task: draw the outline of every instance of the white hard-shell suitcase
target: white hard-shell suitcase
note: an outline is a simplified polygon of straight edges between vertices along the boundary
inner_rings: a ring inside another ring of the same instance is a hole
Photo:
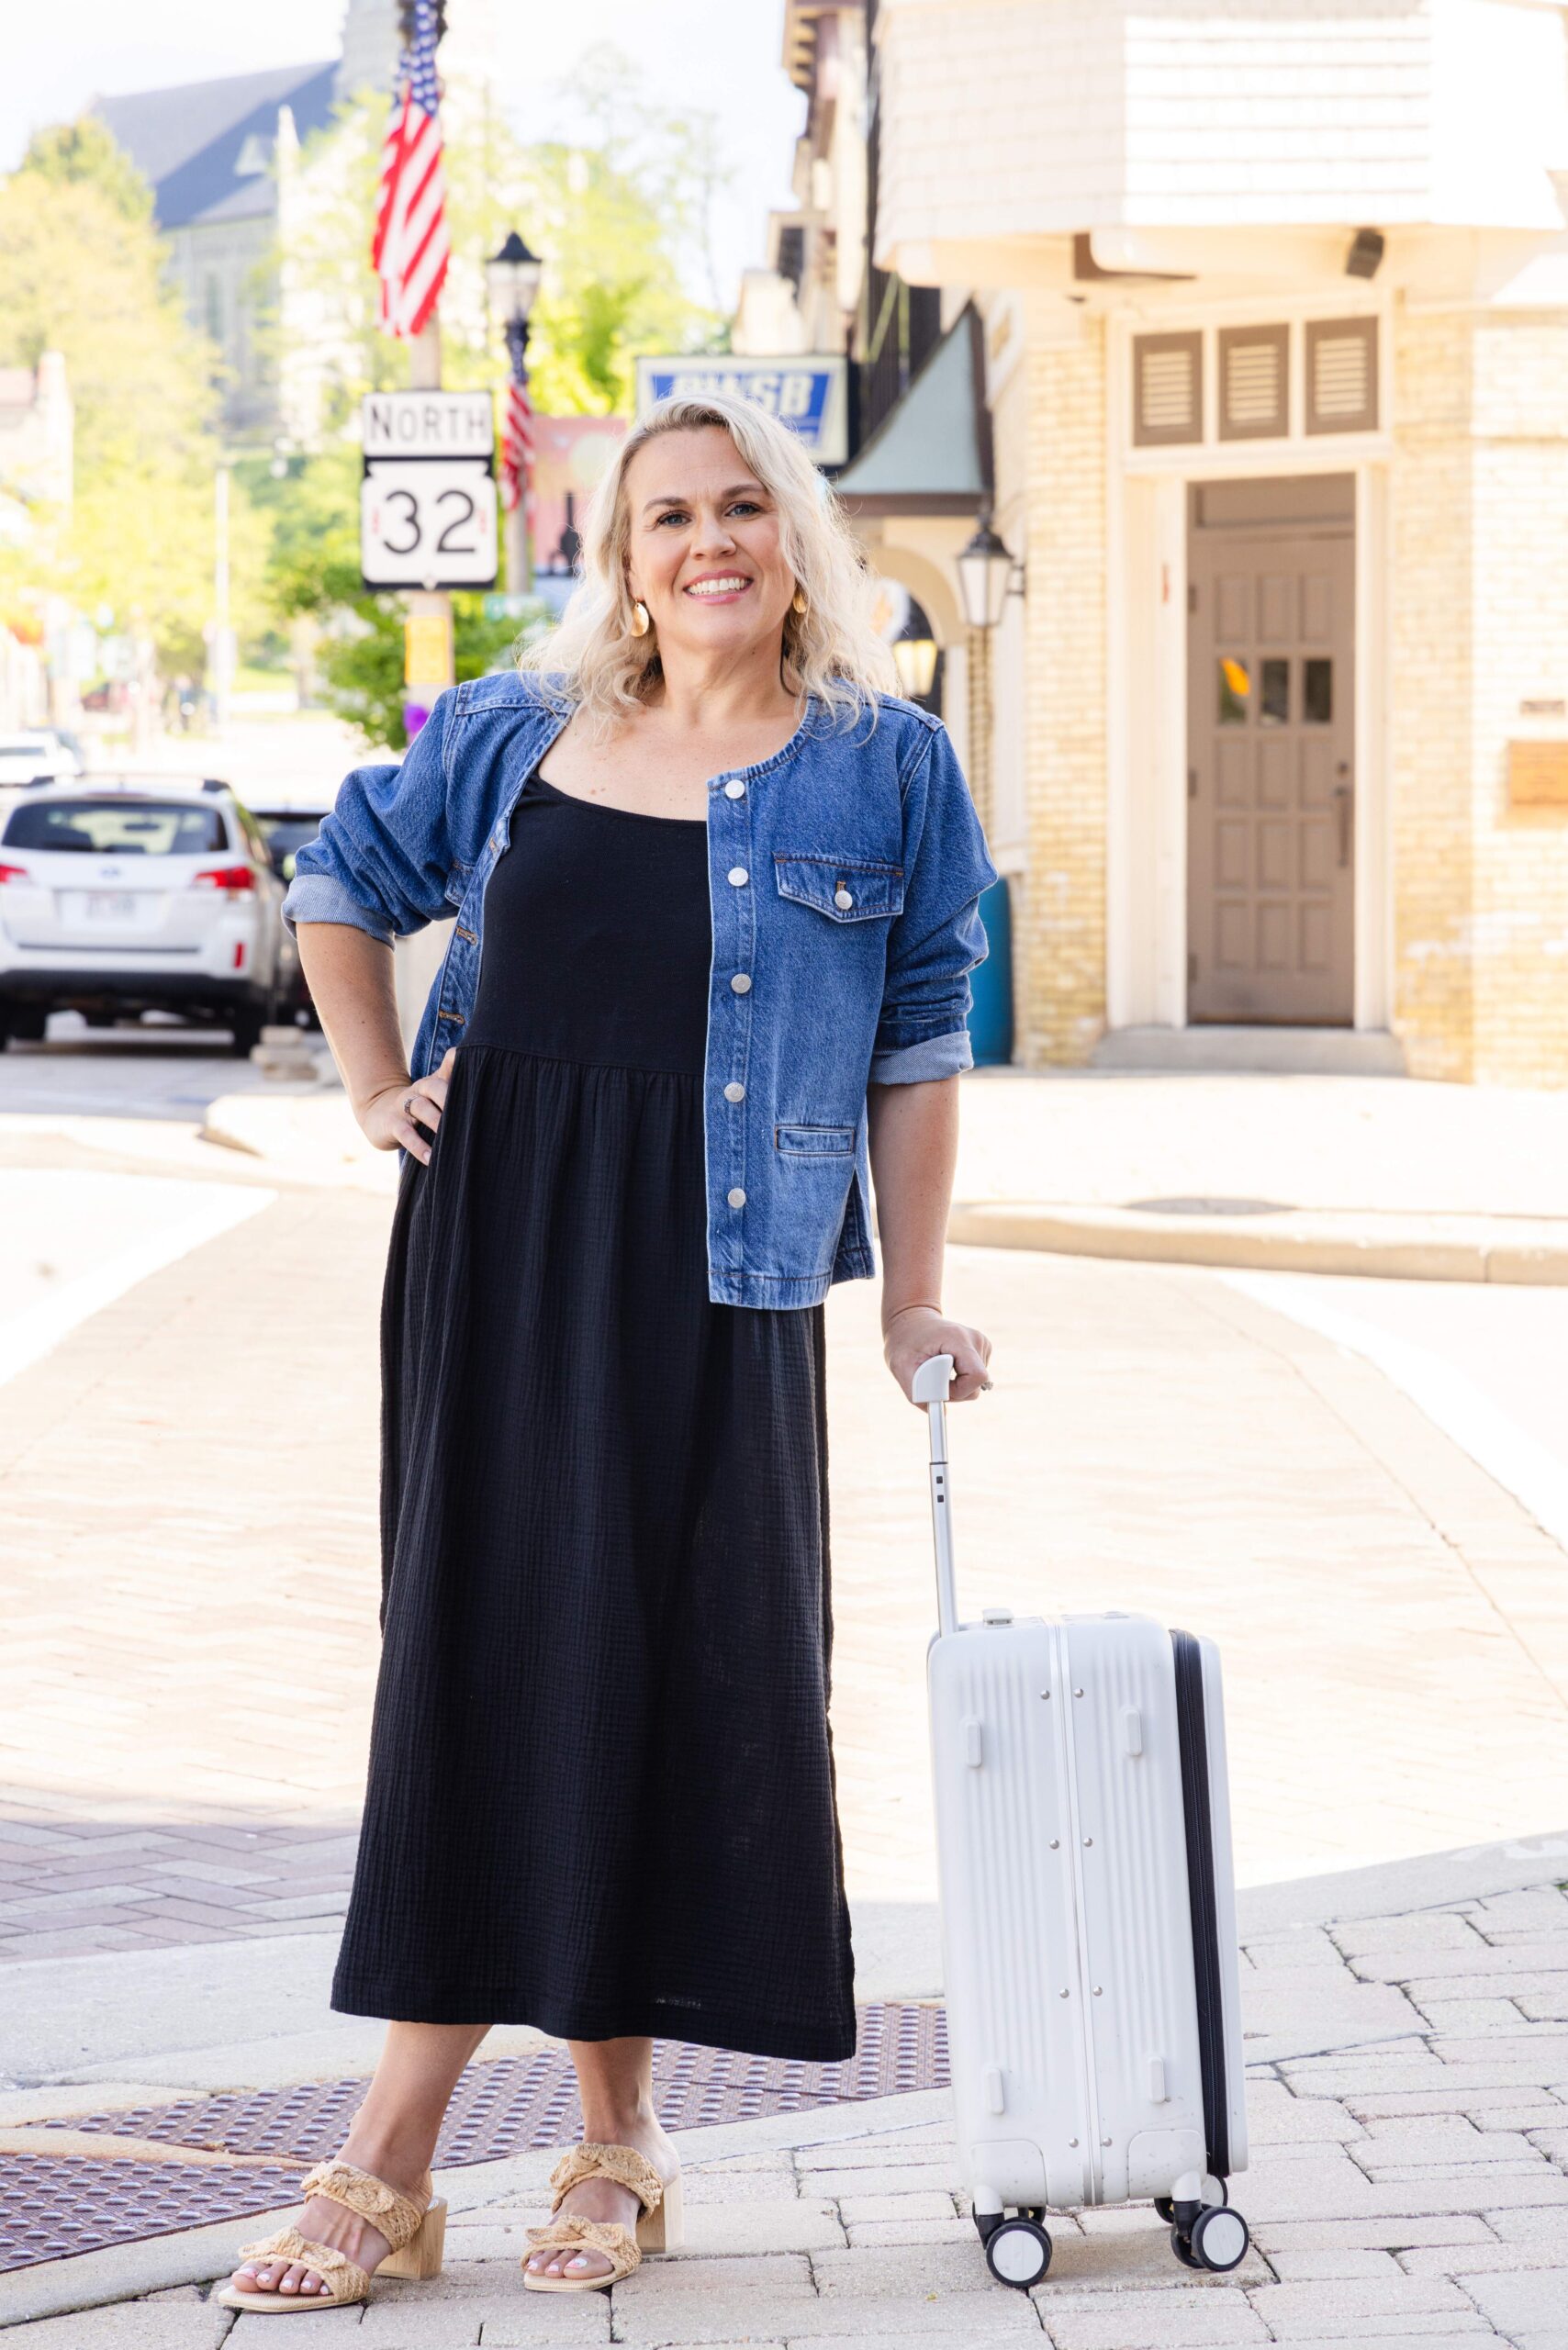
[[[1249,2245],[1245,2221],[1228,2207],[1226,2179],[1248,2166],[1238,1949],[1219,1660],[1213,1643],[1118,1611],[1049,1621],[988,1608],[979,1625],[957,1620],[945,1420],[952,1359],[943,1355],[921,1366],[913,1391],[928,1407],[939,1620],[928,1663],[946,2009],[959,2156],[990,2268],[1001,2281],[1027,2288],[1045,2276],[1051,2256],[1045,2210],[1153,2199],[1183,2265],[1225,2272],[1238,2266]]]

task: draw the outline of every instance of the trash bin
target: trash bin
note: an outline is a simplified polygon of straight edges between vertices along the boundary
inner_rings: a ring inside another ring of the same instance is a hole
[[[978,908],[987,934],[990,950],[987,958],[970,976],[973,1001],[968,1024],[976,1066],[1007,1065],[1012,1060],[1014,1041],[1013,987],[1010,885],[1004,877],[982,893]]]

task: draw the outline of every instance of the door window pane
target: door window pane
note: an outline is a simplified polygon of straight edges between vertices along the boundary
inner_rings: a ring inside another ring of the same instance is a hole
[[[1289,661],[1283,657],[1267,657],[1260,664],[1260,721],[1262,725],[1276,725],[1287,723],[1289,720]]]
[[[1328,657],[1309,657],[1304,663],[1303,718],[1306,723],[1327,724],[1332,722],[1332,660]]]
[[[1232,656],[1220,656],[1217,667],[1217,720],[1221,725],[1242,724],[1247,722],[1251,688],[1251,679],[1249,668],[1243,662]]]

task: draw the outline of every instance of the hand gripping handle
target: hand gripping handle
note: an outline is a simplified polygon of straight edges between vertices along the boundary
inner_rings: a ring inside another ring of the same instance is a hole
[[[911,1383],[913,1401],[926,1405],[930,1442],[930,1477],[937,1590],[939,1631],[945,1636],[958,1629],[951,1529],[946,1433],[946,1398],[955,1371],[953,1357],[942,1353],[920,1364]]]

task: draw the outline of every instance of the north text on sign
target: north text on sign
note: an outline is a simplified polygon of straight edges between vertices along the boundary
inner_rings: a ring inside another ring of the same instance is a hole
[[[367,460],[379,456],[433,457],[460,455],[488,456],[494,446],[494,406],[488,393],[425,391],[371,393],[363,401],[364,453]]]

